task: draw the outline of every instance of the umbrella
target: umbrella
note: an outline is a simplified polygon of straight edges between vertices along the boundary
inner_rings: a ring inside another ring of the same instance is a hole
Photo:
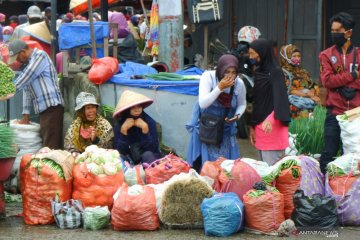
[[[151,48],[151,52],[150,54],[155,57],[156,56],[158,56],[159,48],[159,9],[158,0],[153,0],[151,9],[150,18],[150,36],[149,40],[151,44],[150,43]]]
[[[88,0],[71,0],[69,9],[76,15],[81,14],[87,11],[88,9]],[[92,0],[92,7],[95,8],[99,8],[100,6],[100,0]],[[119,0],[108,0],[108,3],[109,5],[114,3],[118,1]]]

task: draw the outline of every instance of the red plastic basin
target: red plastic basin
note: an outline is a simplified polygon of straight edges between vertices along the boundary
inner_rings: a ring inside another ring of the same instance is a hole
[[[9,158],[0,158],[0,181],[4,181],[8,179],[10,175],[12,168],[13,165],[16,157],[11,157]]]

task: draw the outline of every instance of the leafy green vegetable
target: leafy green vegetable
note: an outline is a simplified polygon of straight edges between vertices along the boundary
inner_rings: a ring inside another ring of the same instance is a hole
[[[91,208],[93,207],[87,207],[89,208],[85,208],[85,210],[83,214],[84,220],[84,227],[85,229],[98,230],[106,227],[109,223],[110,217],[110,213],[107,207],[97,207]]]
[[[65,177],[64,172],[61,166],[62,165],[60,165],[54,161],[53,160],[44,158],[45,159],[39,159],[35,158],[31,160],[25,168],[25,169],[31,166],[37,169],[38,170],[38,174],[41,175],[42,169],[43,166],[45,165],[52,169],[52,170],[56,172],[59,177],[65,180]]]
[[[15,135],[13,131],[8,125],[4,124],[0,124],[0,158],[4,158],[15,157],[17,153],[17,149],[14,141]]]
[[[1,62],[0,63],[0,97],[4,97],[8,95],[8,94],[12,94],[16,92],[16,90],[15,86],[13,82],[13,79],[15,75],[11,68],[5,64]]]
[[[274,187],[269,187],[268,185],[267,190],[267,191],[266,191],[262,190],[255,190],[255,189],[249,192],[248,195],[253,198],[257,198],[263,195],[268,191],[270,191],[271,192],[280,192]]]

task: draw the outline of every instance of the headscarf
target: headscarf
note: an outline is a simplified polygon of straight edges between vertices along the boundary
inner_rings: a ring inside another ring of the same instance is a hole
[[[4,27],[3,28],[2,33],[8,35],[12,35],[14,30],[11,26],[6,26]]]
[[[238,73],[238,61],[236,57],[232,55],[228,54],[227,54],[225,55],[224,55],[219,58],[215,73],[218,81],[222,81],[221,80],[224,76],[225,71],[230,67],[234,67]]]
[[[250,47],[258,53],[260,57],[259,66],[255,69],[254,87],[253,92],[254,96],[253,111],[251,122],[252,125],[256,125],[262,123],[274,110],[275,118],[287,124],[290,120],[289,104],[287,92],[283,73],[275,58],[272,43],[265,39],[259,39],[250,43]]]
[[[127,21],[125,17],[122,13],[118,12],[112,12],[109,16],[109,23],[117,23],[118,25],[118,37],[121,38],[125,38],[130,32],[130,30],[128,26]],[[110,38],[114,38],[114,34],[113,29],[111,29],[110,36]]]
[[[295,66],[289,63],[293,53],[297,52],[301,52],[297,46],[291,44],[282,46],[280,51],[281,61],[280,60],[281,67],[292,74],[292,80],[297,80],[301,86],[302,86],[309,89],[314,87],[315,83],[311,80],[310,76],[307,70],[304,69],[301,65],[297,66]]]
[[[6,18],[6,15],[2,13],[0,13],[0,23],[1,23],[5,22]]]

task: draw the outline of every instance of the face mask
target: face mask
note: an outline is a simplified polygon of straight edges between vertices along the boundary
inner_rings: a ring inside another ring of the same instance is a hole
[[[332,33],[331,34],[332,41],[336,46],[341,47],[344,45],[347,40],[345,37],[345,33],[334,33],[336,32]]]
[[[3,35],[3,40],[4,42],[8,42],[11,36],[12,35]]]
[[[294,66],[299,66],[301,63],[301,59],[299,58],[291,58],[291,64]]]
[[[259,63],[259,61],[258,63],[256,59],[251,59],[250,57],[249,61],[251,65],[258,65]]]

